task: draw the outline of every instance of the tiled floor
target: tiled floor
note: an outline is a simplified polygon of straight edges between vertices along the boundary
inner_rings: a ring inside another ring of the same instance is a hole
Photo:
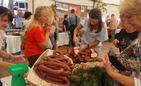
[[[114,46],[113,43],[108,42],[104,42],[102,48],[102,54],[106,54],[109,50],[111,48],[118,54],[119,53],[119,49]]]
[[[9,76],[10,74],[8,71],[8,69],[1,69],[0,72],[0,78],[2,78],[4,79],[1,80],[4,82],[4,86],[12,86],[10,85],[11,81],[11,77],[7,77],[5,76]],[[110,50],[108,49],[113,48],[117,54],[118,52],[119,54],[118,48],[115,48],[113,44],[108,42],[104,42],[103,45],[102,50],[102,54],[99,56],[102,57],[104,53],[105,54]],[[2,77],[6,77],[7,78],[4,78]],[[6,82],[5,83],[5,81],[6,81]]]

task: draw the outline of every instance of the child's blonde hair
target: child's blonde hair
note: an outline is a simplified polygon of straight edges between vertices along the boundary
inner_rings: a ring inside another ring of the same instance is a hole
[[[35,14],[32,21],[27,28],[27,30],[29,30],[36,26],[39,26],[40,28],[44,28],[43,27],[39,21],[38,18],[42,16],[42,11],[46,11],[48,15],[48,20],[49,21],[45,22],[51,25],[52,24],[54,20],[54,16],[53,12],[51,8],[46,6],[40,6],[36,8],[35,13]]]

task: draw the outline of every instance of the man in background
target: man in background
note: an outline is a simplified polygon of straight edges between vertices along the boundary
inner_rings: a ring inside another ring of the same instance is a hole
[[[75,10],[73,8],[71,11],[71,16],[70,16],[68,21],[70,32],[70,46],[75,46],[75,42],[74,44],[73,39],[74,30],[78,25],[80,21],[80,18],[75,14]]]
[[[63,28],[63,32],[69,31],[68,20],[68,15],[64,15]]]
[[[111,19],[110,23],[109,28],[111,31],[111,37],[109,41],[112,42],[114,40],[115,36],[115,32],[117,28],[118,24],[118,20],[116,18],[114,14],[111,15]]]
[[[32,13],[28,11],[27,10],[24,14],[25,21],[24,19],[23,23],[24,29],[23,27],[24,31],[24,35],[25,33],[27,28],[31,21]]]
[[[23,25],[24,17],[24,12],[23,14],[22,10],[18,9],[15,9],[16,12],[14,13],[15,21],[14,20],[15,24],[15,28],[18,29],[23,29]]]

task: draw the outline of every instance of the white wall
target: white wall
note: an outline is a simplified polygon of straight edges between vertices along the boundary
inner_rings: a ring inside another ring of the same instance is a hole
[[[32,12],[32,0],[28,0],[28,11]]]
[[[28,1],[26,0],[12,0],[15,1]]]
[[[102,13],[103,17],[106,17],[107,15],[111,16],[111,14],[115,14],[116,17],[119,18],[119,6],[112,5],[108,5],[106,6],[107,10],[107,13],[105,12]]]
[[[101,1],[107,3],[106,9],[107,7],[107,14],[106,12],[102,12],[102,17],[106,17],[108,15],[115,14],[116,17],[119,18],[119,5],[121,0],[103,0]],[[88,4],[91,6],[90,4],[93,4],[91,3]]]
[[[8,8],[8,6],[9,0],[3,0],[3,6]]]
[[[39,6],[49,6],[53,3],[55,2],[52,0],[34,0],[34,10]],[[28,0],[28,10],[32,12],[32,0]]]
[[[118,19],[119,15],[119,6],[115,6],[118,5],[120,2],[120,0],[102,0],[106,3],[110,3],[115,4],[117,5],[107,5],[107,7],[106,7],[108,12],[106,14],[104,11],[103,16],[103,17],[107,17],[105,16],[110,15],[113,13],[115,14]],[[34,0],[34,9],[37,7],[42,5],[43,6],[49,6],[53,3],[55,2],[52,0]],[[28,0],[28,7],[29,11],[33,12],[32,11],[32,0]],[[92,3],[89,3],[90,2],[89,1],[90,0],[86,0],[84,1],[88,1],[88,2],[84,2],[86,3],[92,4]],[[61,0],[57,0],[57,1],[61,1]],[[71,0],[69,1],[73,1],[75,0]],[[64,0],[62,0],[62,1],[66,1]],[[80,1],[81,1],[82,0],[80,0]],[[67,0],[67,2],[68,2],[68,1]]]
[[[108,3],[115,4],[119,5],[120,4],[120,0],[102,0],[103,2]]]

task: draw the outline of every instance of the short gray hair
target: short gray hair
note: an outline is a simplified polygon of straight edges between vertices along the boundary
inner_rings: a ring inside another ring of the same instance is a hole
[[[141,14],[141,0],[123,0],[122,2],[121,0],[120,9],[120,14],[122,15],[123,14],[127,14],[132,15]]]

